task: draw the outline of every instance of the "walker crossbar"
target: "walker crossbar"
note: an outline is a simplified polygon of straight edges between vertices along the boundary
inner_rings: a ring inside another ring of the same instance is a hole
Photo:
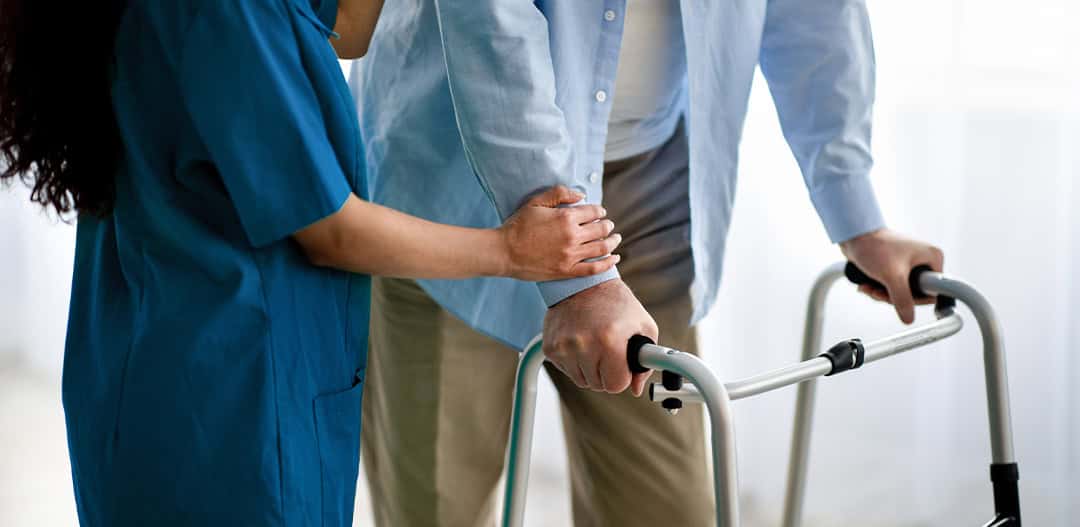
[[[922,267],[912,271],[911,283],[914,296],[938,295],[937,321],[865,344],[857,338],[843,341],[824,352],[819,352],[825,299],[832,284],[845,274],[843,263],[828,267],[815,282],[808,304],[802,362],[744,379],[721,383],[700,358],[635,337],[627,354],[631,370],[654,369],[664,372],[663,382],[650,385],[649,397],[674,413],[686,403],[702,403],[707,407],[711,429],[717,523],[721,527],[739,526],[737,465],[734,427],[729,402],[799,383],[799,387],[783,519],[784,527],[799,527],[801,517],[816,378],[841,373],[954,335],[964,327],[962,319],[954,310],[954,298],[969,306],[979,325],[984,343],[984,361],[993,461],[991,468],[996,516],[985,527],[1020,527],[1017,466],[1013,454],[1006,371],[1001,332],[989,303],[972,286]],[[502,526],[522,527],[533,428],[537,376],[544,359],[539,336],[526,349],[519,363],[507,457],[507,471]],[[855,282],[881,286],[849,264],[846,275]]]
[[[743,379],[728,382],[724,384],[731,401],[754,396],[812,379],[855,369],[855,368],[837,371],[832,361],[823,353],[817,357],[798,363]],[[933,323],[866,344],[861,366],[952,336],[962,329],[963,321],[959,315],[949,310],[943,316]],[[701,396],[694,383],[685,383],[678,391],[668,391],[662,383],[651,383],[649,390],[650,400],[661,402],[667,398],[677,398],[686,403],[703,403]],[[845,345],[852,341],[843,341],[839,345]]]

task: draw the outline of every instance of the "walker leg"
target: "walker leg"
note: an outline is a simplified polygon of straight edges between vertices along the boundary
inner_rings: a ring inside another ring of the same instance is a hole
[[[1019,522],[1010,517],[1004,518],[999,516],[995,518],[982,527],[1019,527]]]
[[[787,477],[782,523],[782,527],[799,527],[801,523],[807,473],[810,442],[817,381],[811,380],[798,385],[798,391],[794,424]]]
[[[990,470],[996,516],[987,526],[1021,527],[1018,485],[1019,473],[1014,453],[1009,394],[1002,332],[992,306],[977,290],[962,281],[935,273],[925,273],[921,280],[922,289],[931,293],[949,295],[964,303],[971,311],[978,323],[983,343],[983,356],[992,457]]]
[[[531,450],[535,417],[536,395],[539,370],[544,361],[539,335],[526,348],[522,355],[517,370],[508,448],[506,460],[506,477],[503,502],[502,527],[522,527],[524,522],[524,514],[531,457]]]
[[[734,424],[727,390],[700,358],[692,355],[656,345],[645,345],[640,348],[639,364],[649,369],[668,372],[685,378],[696,386],[707,409],[712,439],[712,452],[714,479],[714,494],[717,514],[715,523],[719,527],[739,527],[737,462]],[[635,360],[630,353],[631,365]]]
[[[817,380],[808,380],[798,385],[794,426],[790,454],[782,522],[783,527],[799,527],[801,522],[808,462]],[[829,289],[843,274],[844,265],[840,263],[831,266],[821,273],[815,281],[808,303],[802,350],[802,360],[808,360],[816,356],[820,352],[824,317],[824,305]]]

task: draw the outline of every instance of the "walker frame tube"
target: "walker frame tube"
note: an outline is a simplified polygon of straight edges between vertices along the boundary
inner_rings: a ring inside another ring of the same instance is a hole
[[[782,526],[789,527],[795,526],[801,517],[807,470],[807,460],[817,383],[816,379],[799,384],[797,391],[797,400],[788,472]],[[805,322],[801,357],[804,361],[811,359],[821,349],[822,333],[824,321],[824,306],[829,291],[833,284],[843,277],[844,264],[838,262],[825,269],[815,280],[807,305],[807,313]]]
[[[712,451],[715,482],[714,488],[718,527],[737,527],[739,523],[737,465],[734,424],[729,402],[799,383],[799,390],[784,507],[783,526],[798,527],[801,517],[817,377],[838,373],[943,339],[960,331],[964,323],[949,305],[939,304],[936,321],[864,345],[855,341],[859,348],[854,366],[837,368],[832,358],[814,355],[820,351],[824,305],[829,289],[843,274],[843,263],[828,267],[816,280],[808,304],[803,343],[803,362],[726,384],[720,382],[703,361],[692,355],[652,344],[644,344],[637,355],[640,366],[683,376],[692,383],[666,388],[660,384],[650,385],[650,398],[656,401],[675,398],[682,402],[702,402],[707,407],[712,435]],[[917,279],[924,292],[951,296],[967,304],[972,311],[982,331],[993,459],[991,471],[998,514],[987,526],[1020,526],[1019,507],[1016,487],[1017,471],[1013,455],[1006,372],[1000,329],[988,302],[972,286],[934,272],[921,272]],[[527,347],[518,365],[507,457],[507,475],[504,495],[502,525],[506,527],[522,527],[535,414],[536,385],[539,371],[544,359],[540,338],[536,337]]]
[[[502,525],[508,527],[519,527],[523,526],[529,471],[530,473],[532,439],[535,420],[536,390],[539,372],[545,359],[542,349],[541,336],[536,336],[527,347],[520,359],[516,374],[515,389],[513,402],[509,442],[507,449],[506,466],[507,474],[505,484],[502,517]]]
[[[808,360],[747,378],[724,383],[730,400],[733,401],[758,395],[794,384],[800,383],[804,385],[817,378],[829,374],[832,369],[832,361],[823,357],[814,357]],[[948,310],[942,317],[935,322],[866,344],[864,365],[947,338],[959,332],[963,326],[963,318]],[[657,402],[670,397],[678,398],[684,402],[705,403],[705,398],[695,383],[685,384],[677,390],[667,390],[660,382],[650,386],[651,393],[650,398]]]
[[[735,445],[734,426],[727,391],[700,359],[692,355],[656,345],[644,345],[639,354],[640,363],[647,368],[674,372],[691,380],[702,393],[709,413],[713,444],[712,450],[715,479],[714,493],[719,513],[723,518],[721,525],[738,525],[737,463]],[[535,416],[536,388],[540,366],[544,363],[541,341],[537,336],[526,348],[518,365],[507,455],[507,474],[504,491],[502,526],[507,527],[523,527]]]
[[[991,446],[991,478],[993,483],[996,516],[986,526],[1021,526],[1017,486],[1018,474],[1013,446],[1010,406],[1005,355],[1002,332],[993,309],[984,296],[967,283],[938,273],[926,272],[917,277],[919,285],[926,293],[950,296],[967,305],[978,323],[983,344],[983,357]],[[798,390],[782,522],[783,527],[801,527],[812,422],[817,380],[809,380],[800,385]],[[844,275],[844,263],[837,263],[824,270],[815,281],[808,304],[803,344],[803,359],[811,358],[820,348],[825,300],[832,285]]]

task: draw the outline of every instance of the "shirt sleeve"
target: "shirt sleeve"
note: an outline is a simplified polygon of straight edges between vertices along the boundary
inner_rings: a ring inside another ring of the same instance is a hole
[[[332,31],[335,27],[338,11],[339,0],[317,0],[317,7],[316,9],[317,15],[322,23]]]
[[[768,0],[760,61],[777,109],[784,134],[799,164],[813,203],[832,241],[841,242],[882,227],[884,223],[869,177],[872,161],[870,148],[872,108],[875,88],[874,55],[869,22],[864,0]]]
[[[207,3],[190,26],[180,60],[179,72],[181,97],[196,130],[217,169],[251,244],[257,247],[273,243],[339,210],[352,190],[332,146],[311,75],[331,73],[323,70],[309,71],[302,59],[301,45],[326,44],[325,53],[333,55],[325,29],[295,11],[306,8],[286,0],[217,0]]]
[[[558,184],[574,187],[574,149],[564,114],[556,103],[556,87],[547,20],[532,0],[435,0],[453,105],[466,155],[482,186],[494,203],[501,218],[506,220],[531,194]],[[597,276],[539,283],[540,292],[548,306],[599,283],[619,277],[617,271],[613,269]]]

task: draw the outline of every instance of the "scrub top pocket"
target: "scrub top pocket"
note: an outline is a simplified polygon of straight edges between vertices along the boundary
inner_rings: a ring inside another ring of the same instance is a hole
[[[319,396],[314,401],[314,415],[321,468],[322,498],[322,526],[327,527],[349,527],[355,496],[355,484],[358,479],[363,382],[358,371],[354,387],[347,390]]]

